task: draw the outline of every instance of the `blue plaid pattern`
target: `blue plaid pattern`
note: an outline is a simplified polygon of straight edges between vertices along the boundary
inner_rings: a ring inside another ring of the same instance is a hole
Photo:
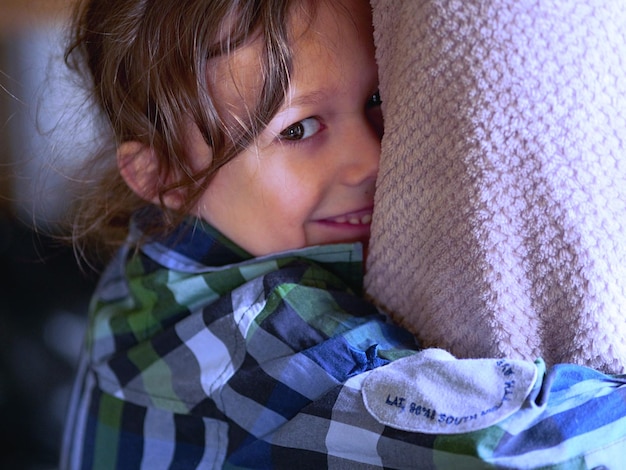
[[[381,424],[366,411],[361,392],[362,383],[371,371],[419,350],[410,334],[392,324],[361,296],[361,254],[359,245],[333,245],[253,258],[201,221],[190,219],[168,238],[150,241],[136,254],[132,246],[141,234],[141,221],[132,230],[128,246],[119,253],[104,274],[91,306],[90,325],[67,425],[62,467],[71,469],[318,468],[414,468],[423,469],[514,468],[591,469],[603,464],[610,468],[626,468],[626,379],[571,365],[560,365],[548,371],[538,359],[539,378],[522,409],[500,423],[476,432],[444,436],[405,432]]]

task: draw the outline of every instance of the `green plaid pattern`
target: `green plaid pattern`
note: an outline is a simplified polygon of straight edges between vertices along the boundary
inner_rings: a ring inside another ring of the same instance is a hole
[[[201,221],[190,220],[172,236],[146,244],[137,255],[132,247],[140,235],[140,223],[134,228],[127,247],[120,252],[104,274],[92,303],[89,331],[67,423],[62,469],[261,468],[412,468],[425,469],[516,468],[592,469],[604,464],[609,468],[626,468],[626,380],[581,367],[562,364],[546,372],[542,361],[536,361],[540,374],[532,392],[518,413],[484,430],[454,435],[428,435],[397,430],[380,423],[366,411],[360,389],[370,371],[418,351],[411,335],[393,325],[361,296],[361,257],[359,245],[335,245],[311,248],[254,259]]]

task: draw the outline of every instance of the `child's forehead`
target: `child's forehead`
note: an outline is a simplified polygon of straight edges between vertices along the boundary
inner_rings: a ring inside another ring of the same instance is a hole
[[[289,83],[284,92],[282,109],[297,106],[303,107],[328,100],[328,95],[332,95],[343,86],[345,72],[349,69],[360,69],[367,78],[372,74],[369,68],[369,63],[375,63],[372,26],[369,5],[366,0],[342,0],[341,3],[322,1],[305,10],[300,6],[293,8],[287,26],[288,30],[290,62]],[[209,85],[214,96],[214,102],[220,116],[228,127],[254,116],[262,93],[272,72],[267,68],[265,52],[267,39],[262,33],[257,33],[230,53],[210,60],[208,71]]]
[[[208,65],[208,79],[212,89],[217,98],[216,104],[224,113],[237,115],[246,109],[250,103],[257,99],[264,82],[263,74],[259,71],[263,70],[262,39],[258,38],[233,51],[226,56],[221,56],[211,59]]]
[[[292,64],[291,79],[300,82],[314,75],[318,75],[321,67],[330,80],[340,76],[344,61],[353,59],[345,48],[358,49],[358,53],[354,58],[363,54],[373,56],[374,52],[369,5],[365,0],[344,0],[340,1],[300,2],[290,12],[288,26]],[[210,82],[219,99],[218,106],[228,113],[234,115],[249,111],[249,107],[257,101],[266,79],[262,73],[266,38],[257,31],[250,39],[227,55],[211,59],[208,72]],[[286,97],[297,99],[290,86]],[[307,95],[314,96],[316,87],[307,91]]]
[[[366,40],[372,33],[371,9],[367,0],[338,0],[330,1],[324,0],[316,2],[305,2],[309,8],[299,7],[293,8],[289,17],[291,33],[295,43],[302,37],[306,37],[308,41],[315,42],[329,46],[330,45],[341,46],[335,40],[355,31],[365,35],[362,39]]]

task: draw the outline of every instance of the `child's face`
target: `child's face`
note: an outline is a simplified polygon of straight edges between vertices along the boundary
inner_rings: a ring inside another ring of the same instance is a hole
[[[291,84],[286,102],[253,145],[219,170],[196,206],[196,213],[254,256],[319,244],[368,240],[380,151],[380,130],[381,116],[376,94],[378,86],[369,3],[362,0],[342,0],[343,8],[337,7],[337,2],[319,2],[317,16],[307,31],[295,20],[291,26],[301,33],[294,45],[294,64]],[[228,62],[226,78],[216,84],[220,96],[241,112],[246,102],[238,93],[258,89],[258,68],[253,65],[259,50],[254,44],[240,49]],[[202,159],[203,145],[198,136],[193,143],[193,152]]]

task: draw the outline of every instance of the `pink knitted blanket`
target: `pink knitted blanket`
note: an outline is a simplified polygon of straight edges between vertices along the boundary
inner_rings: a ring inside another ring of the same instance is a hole
[[[427,346],[443,347],[459,357],[502,356],[533,359],[541,355],[548,363],[571,361],[613,372],[626,371],[626,3],[621,0],[372,0],[386,134],[384,140],[366,284],[367,291]]]

